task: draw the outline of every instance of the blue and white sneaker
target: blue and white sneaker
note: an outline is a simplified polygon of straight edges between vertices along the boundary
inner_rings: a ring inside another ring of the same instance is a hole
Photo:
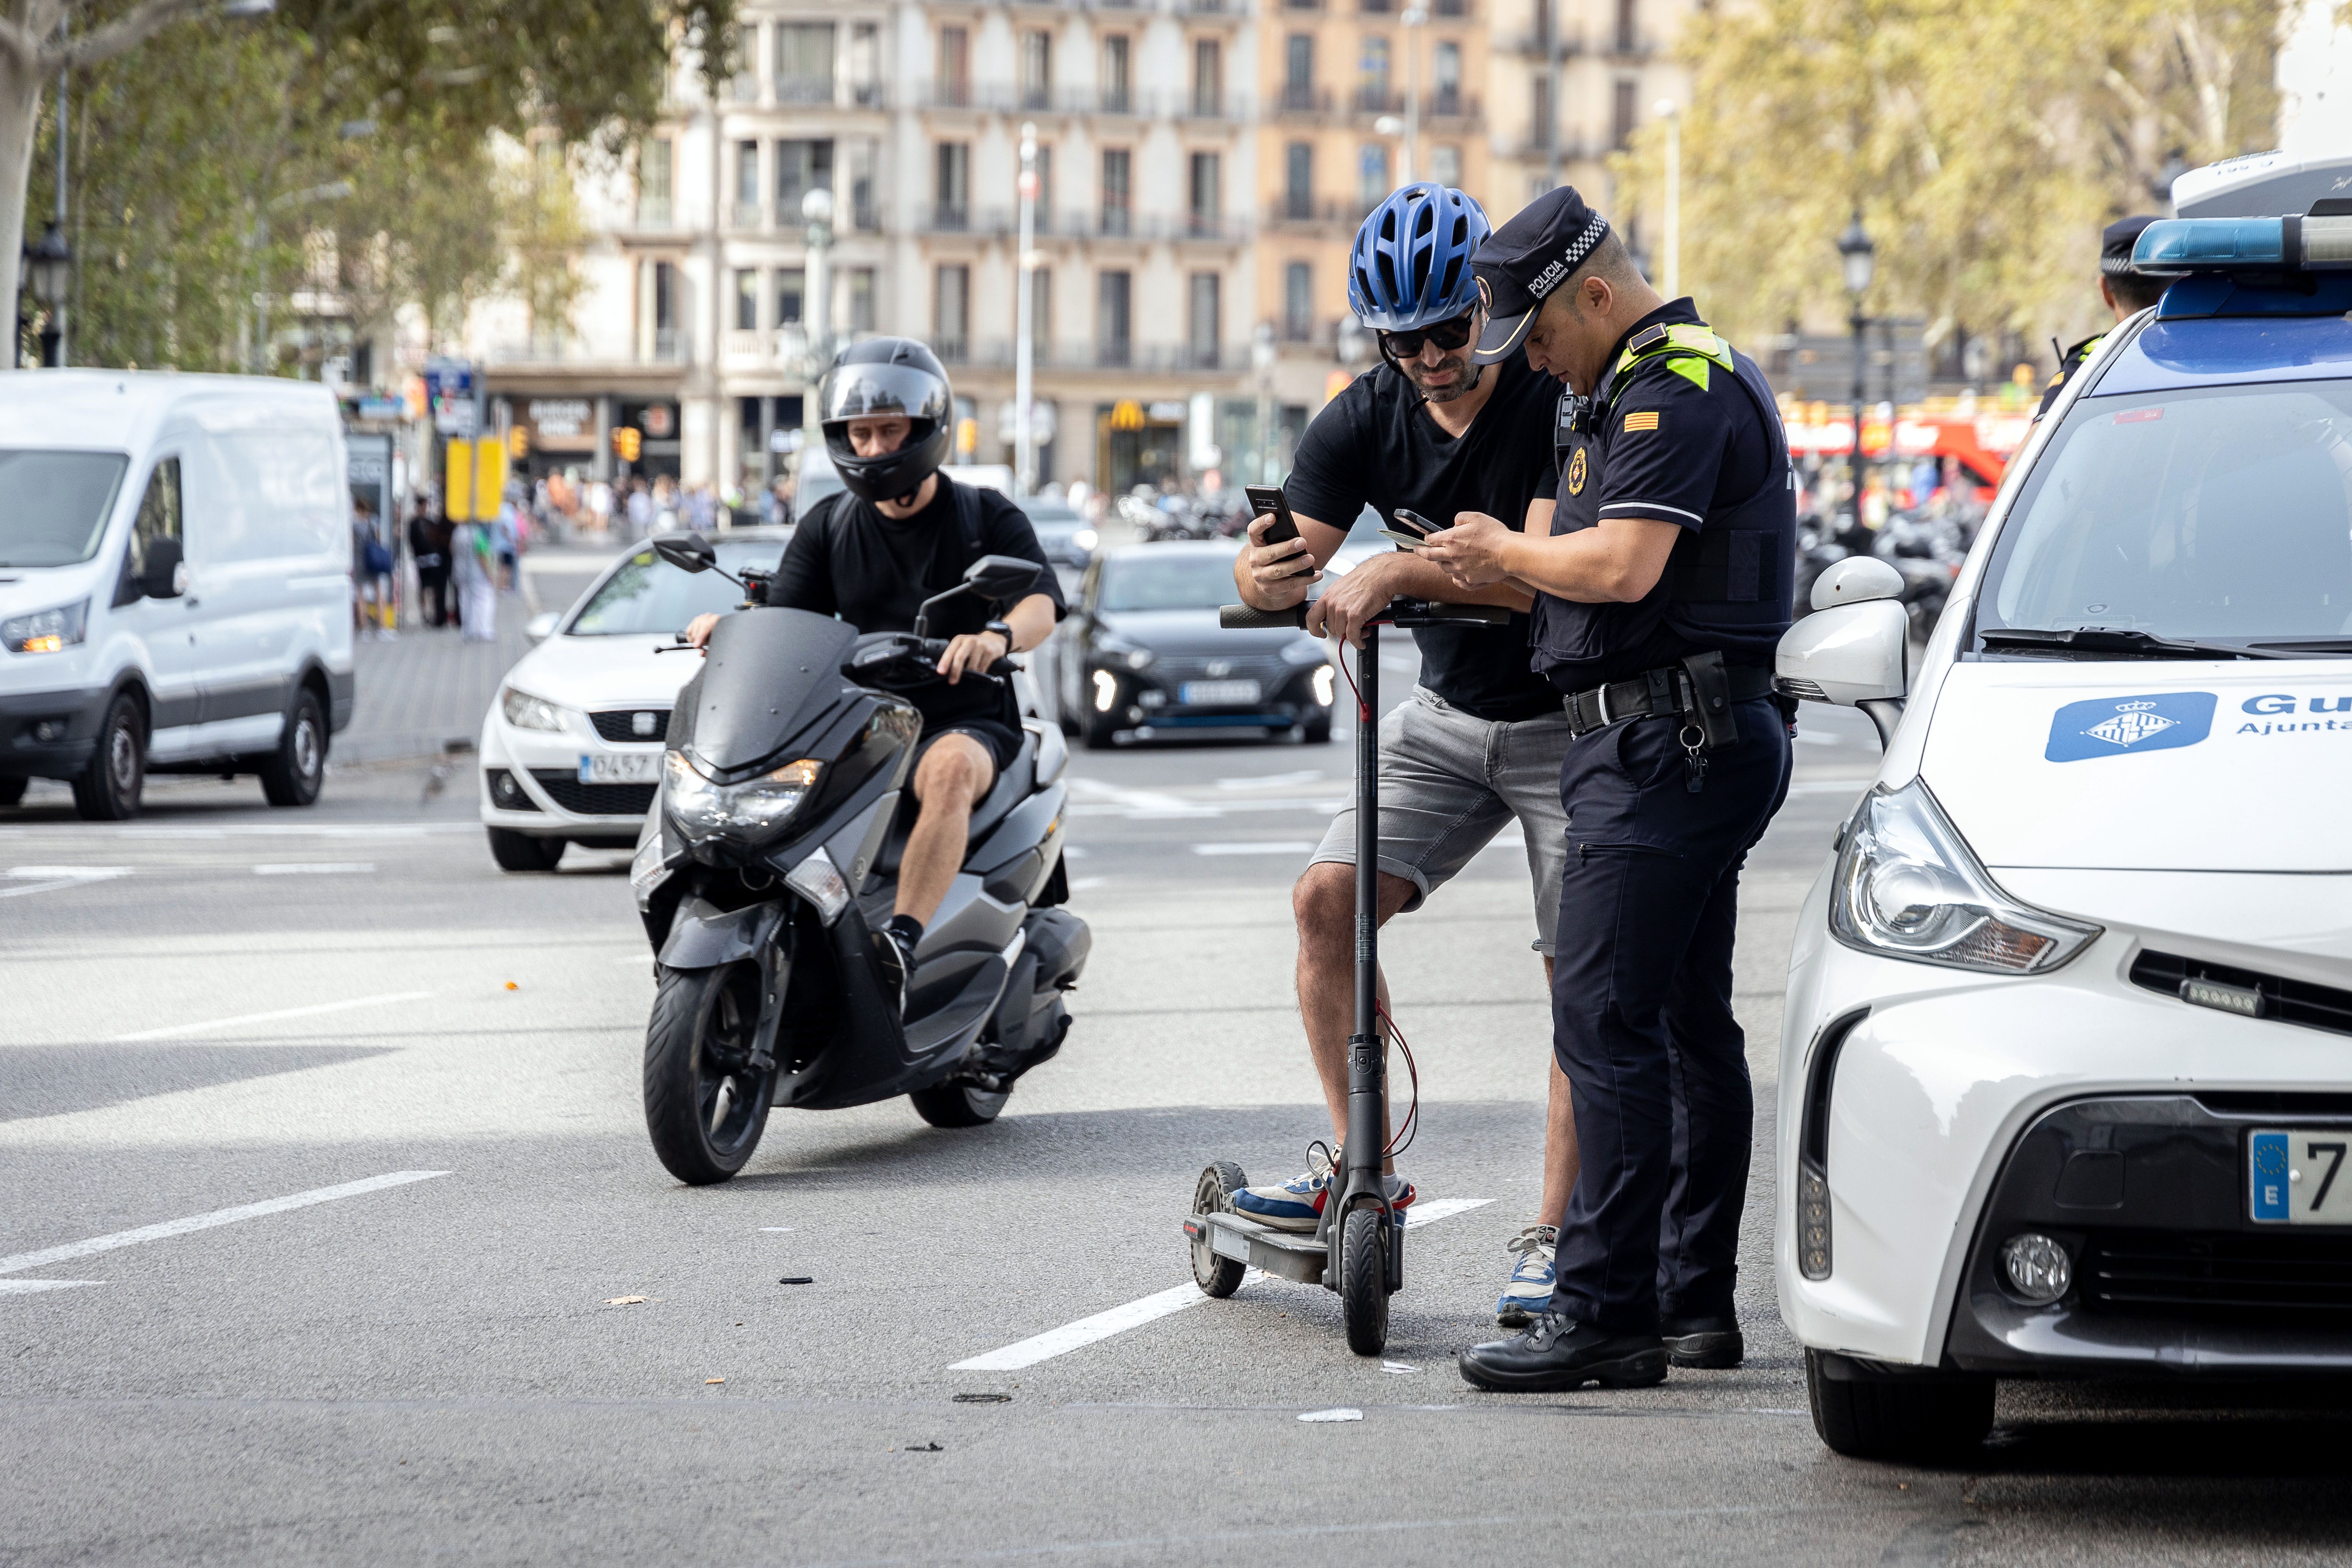
[[[1555,1251],[1559,1234],[1555,1226],[1537,1225],[1527,1227],[1507,1244],[1507,1251],[1517,1255],[1517,1262],[1497,1302],[1497,1322],[1504,1328],[1524,1327],[1548,1308],[1555,1285]]]
[[[1234,1211],[1272,1228],[1295,1232],[1312,1232],[1318,1226],[1327,1200],[1328,1186],[1336,1180],[1344,1186],[1344,1160],[1335,1158],[1333,1167],[1320,1172],[1310,1171],[1285,1184],[1245,1187],[1234,1195]],[[1387,1196],[1400,1221],[1416,1195],[1413,1186],[1399,1175],[1391,1174],[1384,1177]]]

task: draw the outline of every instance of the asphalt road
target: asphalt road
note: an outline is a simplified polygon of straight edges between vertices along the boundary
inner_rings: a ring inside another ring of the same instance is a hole
[[[1424,1127],[1406,1165],[1433,1219],[1414,1230],[1385,1359],[1349,1355],[1325,1292],[1264,1280],[1219,1303],[1192,1294],[1178,1221],[1203,1163],[1231,1157],[1261,1180],[1296,1172],[1322,1117],[1290,1001],[1287,886],[1348,788],[1339,744],[1129,749],[1076,759],[1074,900],[1097,941],[1069,1043],[985,1130],[931,1131],[904,1104],[776,1116],[750,1170],[721,1188],[681,1188],[647,1150],[635,1081],[651,982],[619,855],[573,852],[553,877],[502,876],[488,861],[465,772],[438,792],[422,764],[339,767],[314,810],[270,812],[252,784],[159,779],[137,824],[80,825],[51,785],[0,823],[0,1563],[2320,1563],[2352,1548],[2336,1410],[2240,1410],[2227,1397],[2005,1389],[1995,1442],[1964,1472],[1853,1464],[1820,1447],[1770,1290],[1769,1159],[1759,1162],[1744,1253],[1748,1364],[1632,1394],[1498,1397],[1463,1385],[1451,1357],[1490,1328],[1508,1237],[1532,1215],[1548,1028],[1524,858],[1500,843],[1384,943],[1399,1016],[1421,1059]],[[1793,912],[1876,749],[1855,715],[1808,716],[1797,788],[1747,875],[1738,1002],[1750,1031],[1759,1129],[1769,1126],[1781,977]],[[1111,1320],[1015,1353],[995,1353],[1109,1312]]]

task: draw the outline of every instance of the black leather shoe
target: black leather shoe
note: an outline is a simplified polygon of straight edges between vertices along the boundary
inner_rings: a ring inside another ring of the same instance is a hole
[[[1596,1384],[1605,1388],[1643,1387],[1661,1384],[1667,1375],[1668,1356],[1659,1336],[1618,1334],[1581,1324],[1561,1313],[1547,1311],[1536,1317],[1528,1330],[1507,1340],[1479,1343],[1460,1353],[1458,1363],[1465,1382],[1483,1389],[1506,1392],[1560,1392]]]
[[[1696,1369],[1727,1369],[1738,1366],[1744,1358],[1744,1342],[1736,1316],[1727,1314],[1717,1316],[1668,1317],[1661,1319],[1661,1334],[1674,1366]]]
[[[900,1017],[904,1017],[914,964],[914,954],[898,931],[886,926],[872,932],[872,941],[887,994],[895,1005]]]

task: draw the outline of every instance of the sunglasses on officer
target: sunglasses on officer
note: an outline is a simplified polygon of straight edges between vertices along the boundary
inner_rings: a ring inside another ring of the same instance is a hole
[[[1469,342],[1474,333],[1475,310],[1451,320],[1434,323],[1425,328],[1402,331],[1382,331],[1379,335],[1385,349],[1401,360],[1410,360],[1419,356],[1425,342],[1434,343],[1441,351],[1449,352],[1460,349]]]

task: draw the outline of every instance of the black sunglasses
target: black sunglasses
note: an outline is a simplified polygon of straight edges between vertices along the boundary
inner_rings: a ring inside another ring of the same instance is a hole
[[[1383,331],[1380,335],[1384,346],[1399,359],[1418,358],[1425,342],[1433,342],[1442,351],[1457,350],[1468,343],[1473,334],[1475,310],[1423,329],[1404,331]]]

